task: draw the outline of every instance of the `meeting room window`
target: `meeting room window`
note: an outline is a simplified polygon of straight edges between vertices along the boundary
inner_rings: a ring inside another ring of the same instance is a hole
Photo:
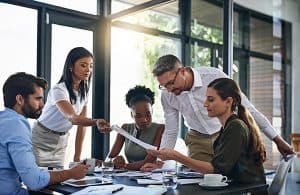
[[[5,81],[10,75],[14,73],[23,71],[31,74],[36,75],[37,57],[37,11],[33,9],[12,5],[0,3],[0,30],[1,34],[0,39],[1,67],[3,71],[0,75],[0,84],[1,88],[0,93],[0,110],[4,109],[3,100],[2,88]]]
[[[285,115],[285,104],[286,100],[285,93],[285,82],[286,78],[285,75],[286,68],[285,67],[285,52],[287,48],[284,47],[285,35],[283,29],[284,22],[276,19],[270,20],[254,17],[250,17],[250,50],[257,52],[250,58],[249,65],[249,97],[251,101],[268,119],[276,130],[281,133],[284,129]],[[265,142],[268,156],[265,167],[271,168],[276,166],[280,155],[276,148],[276,145],[272,143],[269,139],[265,138]],[[260,53],[267,57],[258,56]]]
[[[124,22],[125,22],[129,24],[133,24],[159,30],[172,33],[180,33],[180,22],[178,6],[178,1],[173,1],[175,2],[168,3],[148,10],[132,15],[126,16],[118,20]],[[133,0],[129,0],[123,1],[113,0],[112,3],[112,13],[114,13],[116,9],[117,10],[122,10],[131,7],[136,4],[137,1]],[[147,1],[138,1],[138,5],[139,4],[146,2]]]
[[[129,123],[134,122],[130,115],[130,111],[125,102],[125,96],[128,90],[136,85],[144,85],[152,90],[155,94],[155,103],[153,106],[153,122],[164,123],[164,119],[163,112],[160,100],[160,95],[161,91],[158,88],[158,83],[151,72],[155,62],[160,56],[168,54],[173,54],[181,58],[181,41],[174,35],[181,32],[180,28],[179,5],[179,1],[174,1],[140,12],[128,15],[117,19],[112,22],[111,39],[111,59],[110,102],[110,120],[111,124],[116,124],[121,125],[124,123]],[[124,0],[112,0],[112,14],[131,7],[135,5],[144,3],[147,1]],[[110,147],[114,142],[116,134],[113,131],[110,135]],[[161,33],[165,35],[160,36]],[[169,36],[164,33],[165,31]]]
[[[215,43],[223,44],[223,11],[222,7],[209,2],[204,0],[192,0],[191,5],[191,36],[195,38]]]
[[[51,4],[57,6],[83,12],[96,15],[97,13],[97,0],[90,0],[86,1],[80,0],[71,0],[73,1],[67,0],[34,0],[44,3]]]
[[[161,55],[170,54],[170,53],[180,57],[180,44],[179,40],[169,39],[132,31],[116,27],[112,27],[111,46],[111,76],[110,103],[111,101],[110,110],[110,123],[121,125],[124,123],[129,123],[134,122],[130,115],[130,111],[125,102],[125,95],[129,89],[134,87],[136,85],[144,85],[152,90],[155,94],[155,103],[153,106],[153,122],[164,123],[163,112],[160,101],[160,91],[158,88],[158,83],[151,73],[152,69],[155,62]],[[114,144],[115,134],[113,131],[110,135],[110,145]]]

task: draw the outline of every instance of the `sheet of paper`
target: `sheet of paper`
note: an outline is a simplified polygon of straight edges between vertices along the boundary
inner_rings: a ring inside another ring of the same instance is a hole
[[[61,183],[64,183],[68,181],[72,181],[71,182],[75,181],[79,181],[92,179],[101,178],[97,176],[85,176],[84,178],[80,179],[69,179]]]
[[[123,129],[117,126],[117,125],[113,125],[111,126],[112,130],[114,130],[118,133],[122,135],[131,141],[146,149],[158,150],[156,149],[158,148],[154,146],[137,139],[131,135]]]
[[[203,182],[203,179],[197,178],[198,179],[194,178],[196,179],[178,179],[178,183],[182,185],[187,184],[191,184]]]
[[[112,194],[112,190],[113,191],[120,188],[120,187],[124,187],[119,191],[114,194],[121,195],[126,195],[139,194],[156,195],[160,195],[166,192],[167,191],[165,188],[159,187],[151,187],[153,188],[145,187],[130,186],[119,184],[115,184],[113,185],[97,186],[93,186],[87,187],[75,193],[72,194],[75,195],[84,195],[88,194],[91,195],[97,195],[102,194],[100,195],[108,194]]]
[[[152,173],[148,172],[134,171],[127,171],[129,172],[119,173],[115,173],[114,176],[120,176],[133,177],[137,177],[148,176]]]

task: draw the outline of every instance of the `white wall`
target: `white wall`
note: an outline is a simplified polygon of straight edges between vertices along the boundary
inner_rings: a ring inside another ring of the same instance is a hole
[[[298,100],[300,96],[300,92],[299,88],[300,82],[300,26],[300,1],[294,0],[234,0],[234,2],[244,7],[272,16],[280,18],[284,20],[292,23],[292,120],[292,132],[300,133],[300,101]]]

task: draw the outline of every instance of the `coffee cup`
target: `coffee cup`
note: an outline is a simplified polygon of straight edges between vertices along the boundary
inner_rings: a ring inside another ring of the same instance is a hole
[[[221,182],[225,182],[227,181],[227,177],[220,174],[205,174],[204,177],[204,183],[207,185],[217,185],[221,183]]]
[[[96,161],[97,160],[93,158],[89,158],[85,160],[86,165],[89,165],[87,172],[88,175],[93,175],[94,173]]]

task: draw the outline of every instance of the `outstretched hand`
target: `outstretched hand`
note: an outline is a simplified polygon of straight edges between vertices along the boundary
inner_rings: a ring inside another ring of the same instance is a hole
[[[282,155],[285,160],[287,160],[287,155],[291,154],[295,154],[294,150],[293,149],[286,141],[282,139],[282,137],[278,135],[279,136],[276,136],[273,140],[276,144],[279,151]]]
[[[172,149],[169,149],[166,148],[158,150],[154,150],[148,149],[147,151],[148,153],[159,158],[163,160],[176,160],[175,157],[176,159],[175,155],[176,157],[176,151]]]
[[[108,133],[112,130],[109,123],[103,119],[97,119],[96,123],[97,125],[98,130],[102,133]]]
[[[155,169],[160,168],[163,166],[164,162],[162,161],[156,161],[152,163],[147,163],[143,165],[140,169],[140,170],[145,172],[149,172]]]

